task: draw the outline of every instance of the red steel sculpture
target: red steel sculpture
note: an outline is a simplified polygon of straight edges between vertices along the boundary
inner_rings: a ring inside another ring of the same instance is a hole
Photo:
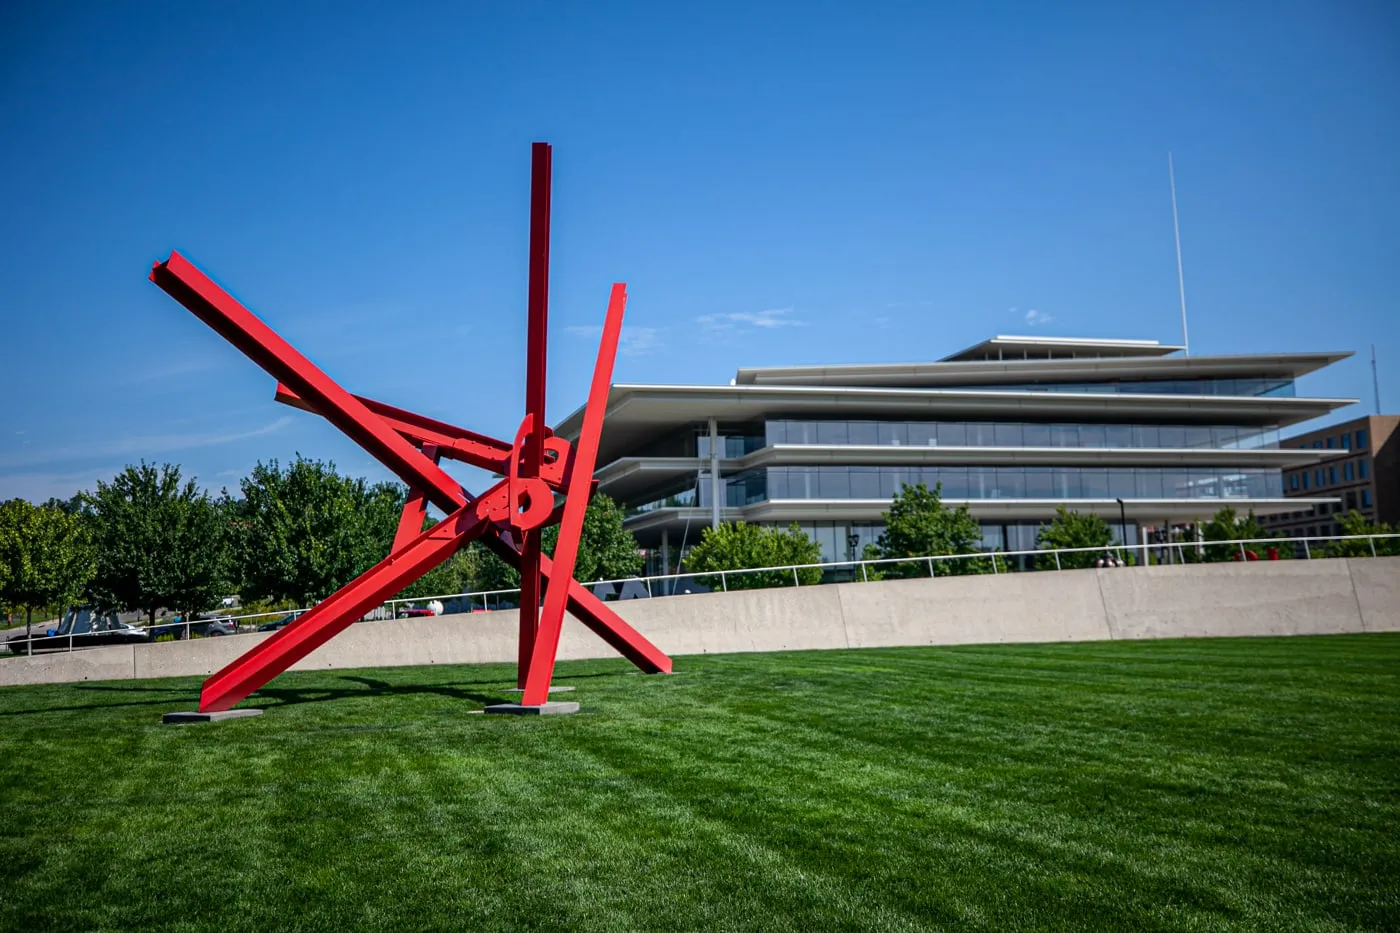
[[[521,572],[518,677],[524,707],[547,702],[565,609],[646,673],[670,673],[671,660],[572,578],[587,504],[595,487],[593,473],[626,301],[625,283],[613,284],[581,431],[575,444],[554,435],[545,423],[545,393],[551,171],[551,146],[537,142],[532,148],[525,418],[511,444],[347,392],[179,253],[152,267],[151,280],[278,380],[276,400],[325,417],[410,487],[389,557],[204,681],[198,710],[209,713],[229,709],[476,538]],[[463,462],[504,476],[479,497],[470,495],[437,464],[444,458]],[[541,552],[541,530],[552,523],[561,525],[552,562]],[[422,530],[429,502],[448,516],[427,530]]]

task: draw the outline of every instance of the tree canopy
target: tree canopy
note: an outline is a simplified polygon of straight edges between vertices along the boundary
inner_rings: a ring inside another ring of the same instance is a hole
[[[1037,545],[1044,549],[1079,548],[1094,548],[1099,550],[1058,554],[1058,566],[1063,569],[1085,568],[1094,566],[1114,539],[1113,531],[1101,517],[1092,513],[1081,513],[1062,505],[1057,508],[1056,517],[1048,524],[1041,526],[1037,534]]]
[[[93,547],[87,524],[82,516],[50,505],[35,506],[24,500],[14,499],[0,504],[0,604],[25,608],[27,617],[37,608],[62,606],[77,599],[93,577]]]
[[[223,530],[218,507],[192,478],[182,482],[180,467],[168,463],[159,467],[142,463],[138,466],[128,466],[109,483],[98,482],[96,492],[86,496],[84,505],[95,532],[96,570],[89,590],[95,601],[108,608],[142,611],[153,622],[158,608],[169,608],[192,614],[213,607],[226,587]]]
[[[1277,537],[1258,522],[1252,509],[1241,517],[1233,507],[1225,506],[1215,513],[1211,520],[1203,525],[1201,529],[1203,539],[1206,543],[1204,550],[1205,560],[1209,562],[1229,561],[1238,559],[1240,555],[1240,545],[1214,544],[1209,542],[1217,542],[1266,539]],[[1259,556],[1259,552],[1265,545],[1253,544],[1244,546],[1245,550]],[[1280,549],[1280,556],[1291,556],[1291,548],[1285,547]]]
[[[866,547],[864,556],[869,559],[912,558],[973,553],[979,550],[982,536],[980,526],[965,505],[951,510],[942,503],[940,482],[931,491],[923,482],[914,485],[904,484],[892,500],[891,507],[884,515],[886,528],[875,543]],[[933,562],[933,574],[938,575],[992,572],[992,558],[974,557]],[[916,577],[930,575],[926,563],[905,561],[880,567],[877,577]]]
[[[705,529],[699,543],[689,551],[685,561],[685,572],[715,574],[720,571],[813,564],[822,561],[820,546],[794,524],[787,529],[750,524],[740,521],[722,523],[716,527]],[[724,589],[751,589],[800,584],[809,585],[819,583],[823,574],[818,567],[803,567],[797,571],[783,570],[731,575],[722,580]],[[701,583],[716,589],[721,589],[722,579],[716,575],[699,578]]]
[[[370,484],[365,479],[338,474],[333,463],[299,457],[284,469],[274,460],[266,464],[259,462],[241,483],[242,500],[229,500],[226,507],[232,533],[231,560],[242,594],[257,599],[290,600],[306,606],[330,594],[388,555],[406,495],[404,486],[390,482]]]

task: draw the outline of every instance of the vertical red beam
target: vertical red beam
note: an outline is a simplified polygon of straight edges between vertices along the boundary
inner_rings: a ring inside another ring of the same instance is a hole
[[[574,447],[574,462],[569,482],[551,570],[551,584],[547,589],[522,697],[522,705],[535,706],[546,702],[578,551],[611,383],[614,364],[627,299],[625,283],[615,283],[612,288],[599,351],[578,439]]]
[[[531,213],[529,244],[528,299],[525,408],[528,431],[522,455],[521,476],[538,477],[542,461],[546,419],[547,338],[552,152],[549,143],[536,143],[532,145]],[[524,531],[521,544],[521,597],[519,617],[518,687],[524,688],[537,629],[541,580],[540,570],[541,536],[537,528]]]

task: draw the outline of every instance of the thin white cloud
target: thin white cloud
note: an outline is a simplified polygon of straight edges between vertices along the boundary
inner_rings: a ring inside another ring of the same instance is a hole
[[[794,308],[770,309],[754,312],[737,312],[701,315],[694,320],[706,331],[724,331],[753,328],[758,329],[770,329],[806,326],[807,322],[793,316]]]
[[[193,433],[122,437],[99,441],[87,445],[33,450],[20,454],[0,456],[0,468],[13,468],[68,461],[125,457],[145,457],[168,452],[226,444],[275,433],[290,425],[294,419],[289,415],[285,415],[270,423],[247,431],[227,433]]]
[[[1030,326],[1036,326],[1051,323],[1056,319],[1051,314],[1034,309],[1029,309],[1024,316],[1025,323]]]
[[[125,372],[119,382],[124,385],[139,385],[159,381],[178,379],[182,377],[192,379],[224,367],[224,361],[220,359],[196,359],[180,360],[148,368]]]
[[[624,325],[619,342],[619,354],[630,357],[637,357],[649,355],[663,348],[663,343],[661,339],[662,329],[651,327],[636,327]],[[602,328],[597,325],[574,325],[565,327],[567,333],[582,338],[596,341],[601,338]]]

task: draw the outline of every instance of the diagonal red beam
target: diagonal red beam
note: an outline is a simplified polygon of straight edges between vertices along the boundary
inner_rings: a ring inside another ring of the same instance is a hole
[[[501,474],[506,470],[511,451],[510,445],[496,439],[361,396],[352,396],[404,437],[415,443],[430,443],[437,446],[441,456]],[[319,412],[287,386],[279,382],[275,396],[275,401],[315,414]]]
[[[482,534],[488,526],[479,499],[425,531],[321,603],[207,679],[202,687],[199,711],[214,712],[228,709],[306,656],[407,585],[451,556],[461,545]]]
[[[567,493],[554,556],[553,579],[557,584],[572,580],[588,503],[588,491],[595,464],[627,298],[625,283],[615,283],[612,289],[592,381],[577,442],[574,446],[574,466]],[[568,595],[568,589],[562,585],[551,585],[546,592],[522,697],[522,705],[535,706],[547,702]]]
[[[450,515],[469,501],[456,481],[306,358],[256,316],[181,255],[174,251],[168,260],[153,267],[150,279],[281,383],[285,384],[412,488],[423,490],[431,502]]]

